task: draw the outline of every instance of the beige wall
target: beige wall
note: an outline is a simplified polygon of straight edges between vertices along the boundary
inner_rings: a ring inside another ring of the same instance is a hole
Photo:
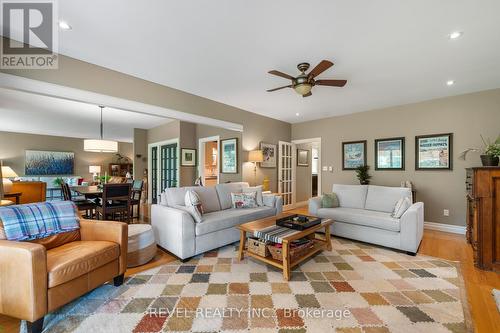
[[[108,170],[108,164],[115,161],[115,154],[111,153],[97,153],[85,152],[83,149],[83,139],[64,137],[6,132],[0,132],[0,159],[4,161],[4,165],[10,166],[20,176],[24,176],[25,150],[30,149],[37,150],[60,151],[75,152],[75,161],[74,174],[83,177],[88,180],[93,177],[88,171],[89,165],[100,165],[102,169],[102,174]],[[119,143],[119,153],[132,159],[133,155],[133,145],[130,143]]]
[[[147,144],[160,142],[172,139],[179,138],[180,136],[180,121],[175,120],[147,130]]]
[[[296,150],[301,149],[309,151],[309,166],[296,166],[296,180],[297,178],[296,187],[296,202],[299,203],[306,201],[312,196],[312,158],[311,143],[307,143],[303,144],[296,144]],[[297,156],[298,159],[298,153]]]
[[[185,122],[180,122],[180,149],[184,148],[197,149],[196,130],[196,124]],[[180,186],[193,186],[196,178],[197,172],[197,166],[180,166]],[[181,149],[179,153],[182,153]]]
[[[65,56],[59,55],[59,68],[55,70],[0,70],[2,72],[93,92],[140,102],[180,111],[244,125],[244,131],[242,135],[242,147],[244,151],[256,149],[261,141],[276,143],[280,140],[290,141],[291,124],[260,115],[181,91],[88,63]],[[276,191],[277,169],[259,169],[258,174],[259,183],[265,174],[271,179],[271,189]],[[253,169],[251,165],[245,164],[242,173],[242,178],[253,182]],[[148,138],[148,142],[152,142],[157,139],[153,136]]]
[[[322,192],[330,191],[333,183],[356,184],[356,180],[354,171],[342,171],[341,141],[368,140],[368,164],[374,168],[374,139],[402,136],[406,137],[406,171],[369,171],[373,175],[372,184],[398,186],[402,180],[410,180],[416,185],[418,201],[425,202],[425,221],[465,226],[466,207],[465,202],[465,167],[481,166],[479,154],[471,154],[466,161],[459,160],[458,156],[460,152],[469,147],[481,146],[480,134],[495,139],[500,133],[500,89],[492,90],[372,111],[296,124],[292,126],[292,139],[304,139],[313,136],[322,138],[322,165],[333,165],[334,172],[322,172]],[[414,171],[415,135],[443,133],[454,132],[453,161],[453,171]],[[443,216],[443,209],[450,209],[450,217]]]
[[[144,176],[144,171],[148,168],[148,164],[147,159],[148,155],[147,148],[147,130],[135,128],[134,131],[133,152],[134,162],[134,179],[140,179]]]

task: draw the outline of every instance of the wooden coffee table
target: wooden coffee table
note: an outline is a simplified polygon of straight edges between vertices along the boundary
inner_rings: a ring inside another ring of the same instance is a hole
[[[240,261],[244,258],[245,253],[249,256],[255,259],[274,266],[282,270],[284,280],[290,280],[290,269],[317,253],[326,249],[331,250],[330,226],[334,221],[330,219],[323,219],[321,224],[312,227],[282,239],[282,247],[283,261],[276,260],[271,257],[264,257],[249,251],[245,250],[245,244],[247,240],[247,233],[253,234],[253,232],[275,225],[276,219],[292,215],[294,213],[283,213],[279,215],[250,222],[241,225],[237,227],[240,231],[240,241],[238,257]],[[308,238],[314,240],[314,245],[304,254],[297,258],[290,259],[289,246],[290,242],[302,238]],[[324,239],[317,237],[316,232],[324,227],[325,231]]]

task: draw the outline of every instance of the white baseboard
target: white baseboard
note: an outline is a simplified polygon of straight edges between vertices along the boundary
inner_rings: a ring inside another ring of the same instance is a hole
[[[464,235],[466,232],[466,227],[464,226],[459,226],[440,223],[430,222],[424,222],[424,229],[427,229],[440,231]]]

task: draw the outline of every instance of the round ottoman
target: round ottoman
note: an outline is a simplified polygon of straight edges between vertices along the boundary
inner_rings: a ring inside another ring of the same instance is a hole
[[[157,250],[153,231],[151,225],[147,224],[130,224],[128,227],[128,246],[127,263],[127,267],[133,267],[142,265],[150,261],[155,255]]]

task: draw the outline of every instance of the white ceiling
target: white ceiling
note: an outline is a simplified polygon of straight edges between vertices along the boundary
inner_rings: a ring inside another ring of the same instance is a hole
[[[280,0],[221,0],[217,1],[169,0],[142,1],[106,0],[60,1],[60,18],[66,20],[74,29],[61,32],[60,53],[254,112],[290,122],[296,122],[408,103],[435,98],[500,87],[500,1],[494,0],[349,0],[318,0],[302,1]],[[332,60],[336,65],[320,77],[350,80],[345,88],[314,87],[312,97],[302,98],[290,89],[267,94],[266,89],[288,84],[287,80],[267,74],[268,70],[275,69],[295,75],[297,63],[307,61],[313,66],[323,59]],[[457,30],[465,32],[459,40],[449,40],[446,35]],[[444,83],[452,78],[457,84],[449,87]]]
[[[0,131],[50,135],[80,138],[99,138],[100,110],[98,106],[89,104],[17,91],[0,88]],[[105,108],[103,112],[104,132],[104,138],[116,140],[122,142],[133,142],[133,128],[148,129],[170,121],[170,119],[126,111],[113,108]]]

